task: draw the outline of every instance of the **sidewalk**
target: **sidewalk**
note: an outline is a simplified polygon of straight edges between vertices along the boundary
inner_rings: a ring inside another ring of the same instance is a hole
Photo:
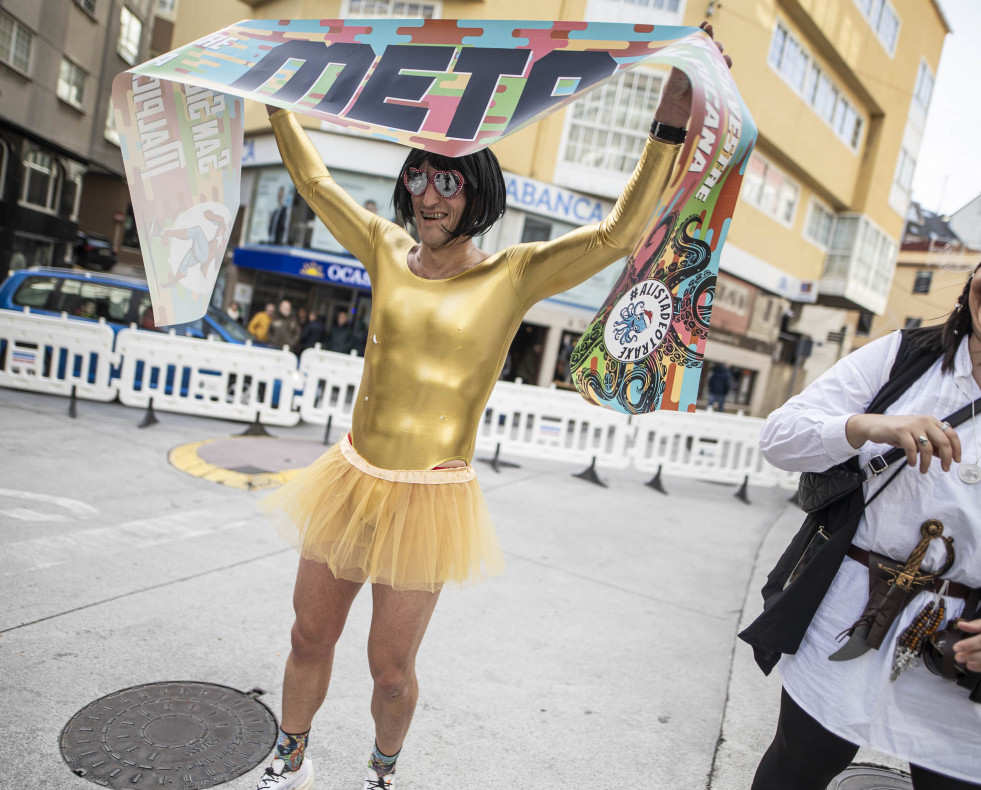
[[[740,624],[758,612],[760,579],[802,519],[782,490],[750,489],[750,506],[734,498],[735,488],[666,477],[667,497],[646,487],[637,473],[600,471],[608,489],[575,478],[569,464],[514,459],[522,466],[495,474],[485,463],[476,466],[509,563],[504,576],[466,590],[445,590],[419,656],[420,700],[399,769],[399,790],[526,787],[747,789],[759,755],[772,735],[780,682],[755,670],[749,648],[734,638]],[[95,785],[70,773],[59,752],[58,734],[77,709],[115,690],[156,681],[192,680],[267,691],[262,699],[276,714],[291,622],[290,598],[297,556],[254,509],[261,495],[179,472],[167,460],[172,448],[241,433],[239,424],[159,413],[159,424],[140,430],[141,413],[118,405],[79,402],[77,420],[68,418],[66,399],[0,389],[0,434],[3,446],[0,502],[0,641],[0,757],[9,787],[85,790]],[[337,651],[331,694],[315,722],[310,748],[321,788],[359,788],[372,734],[365,649],[371,595],[361,594]],[[319,453],[323,427],[305,425],[271,431],[304,452]],[[223,785],[231,790],[253,789],[253,774]],[[251,448],[245,465],[262,467]]]

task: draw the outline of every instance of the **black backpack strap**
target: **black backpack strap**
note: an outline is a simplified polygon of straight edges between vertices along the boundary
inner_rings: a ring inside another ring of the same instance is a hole
[[[887,381],[879,391],[867,408],[866,413],[882,414],[894,402],[938,360],[941,352],[919,348],[911,340],[911,329],[901,331],[901,342]]]
[[[903,329],[899,349],[888,379],[867,408],[866,413],[882,413],[912,384],[928,371],[939,358],[942,351],[932,348],[926,348],[913,342],[911,333],[924,330],[914,329],[909,330]],[[968,418],[981,403],[980,399],[945,417],[951,427],[955,427]],[[887,466],[905,456],[905,451],[900,448],[893,448],[880,457]]]

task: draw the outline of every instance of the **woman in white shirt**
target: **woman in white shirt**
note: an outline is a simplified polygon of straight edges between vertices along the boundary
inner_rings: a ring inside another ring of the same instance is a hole
[[[761,433],[761,447],[768,462],[787,470],[822,471],[857,454],[861,465],[894,447],[904,449],[911,470],[905,470],[866,508],[852,543],[854,554],[870,551],[903,562],[920,541],[920,525],[930,518],[941,521],[946,537],[952,537],[956,556],[944,578],[960,590],[981,587],[981,484],[976,484],[981,463],[981,409],[954,429],[942,420],[981,396],[981,276],[974,270],[945,325],[915,331],[913,342],[936,351],[936,362],[882,414],[863,413],[888,378],[901,341],[898,332],[857,349],[770,416]],[[780,660],[783,693],[777,732],[758,769],[752,790],[822,790],[851,762],[860,744],[908,760],[915,790],[960,790],[980,787],[981,773],[981,705],[971,701],[965,688],[931,673],[920,662],[890,681],[897,639],[930,601],[940,602],[932,587],[912,594],[879,646],[849,660],[828,660],[843,644],[838,638],[860,619],[869,599],[869,568],[849,555],[843,562],[795,654]],[[959,624],[970,635],[955,645],[955,659],[971,671],[981,671],[981,618]],[[932,539],[922,563],[923,570],[938,570],[946,561],[944,542]],[[948,622],[959,616],[966,603],[962,596],[944,595]],[[891,476],[884,473],[865,484],[866,500]]]

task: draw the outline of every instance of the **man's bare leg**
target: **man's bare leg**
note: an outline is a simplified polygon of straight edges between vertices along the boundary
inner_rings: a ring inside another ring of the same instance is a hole
[[[371,708],[376,728],[376,746],[384,755],[396,755],[401,748],[413,716],[418,696],[418,687],[415,671],[415,658],[439,596],[439,591],[431,593],[422,591],[395,591],[390,587],[376,584],[372,586],[373,612],[368,645],[369,666],[374,680]]]
[[[294,607],[296,617],[291,634],[291,651],[287,661],[284,677],[282,711],[282,730],[288,733],[301,733],[309,731],[313,717],[324,701],[329,685],[335,646],[341,634],[351,606],[362,585],[358,583],[337,579],[326,564],[301,558],[294,591]]]

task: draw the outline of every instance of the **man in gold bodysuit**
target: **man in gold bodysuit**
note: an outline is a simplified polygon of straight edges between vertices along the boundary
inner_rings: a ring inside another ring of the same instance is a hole
[[[348,436],[263,503],[268,509],[285,513],[283,534],[297,543],[301,556],[294,596],[295,619],[284,681],[281,730],[274,761],[260,779],[259,790],[304,790],[312,786],[312,765],[303,756],[312,719],[327,694],[334,649],[353,601],[364,582],[371,582],[373,610],[367,653],[374,684],[371,705],[376,731],[365,790],[386,790],[393,787],[395,762],[413,715],[418,693],[414,661],[443,584],[484,578],[499,571],[504,562],[471,465],[478,423],[524,313],[536,302],[574,286],[631,252],[643,232],[672,172],[691,109],[691,87],[683,73],[673,69],[663,90],[650,137],[636,169],[610,215],[599,224],[579,228],[555,240],[515,245],[492,255],[478,249],[472,238],[488,230],[504,212],[506,197],[498,161],[488,149],[456,160],[415,150],[407,158],[395,190],[396,218],[416,225],[418,244],[403,228],[363,208],[335,183],[293,114],[268,108],[281,155],[299,192],[340,243],[363,263],[371,280],[373,300],[363,374]]]

